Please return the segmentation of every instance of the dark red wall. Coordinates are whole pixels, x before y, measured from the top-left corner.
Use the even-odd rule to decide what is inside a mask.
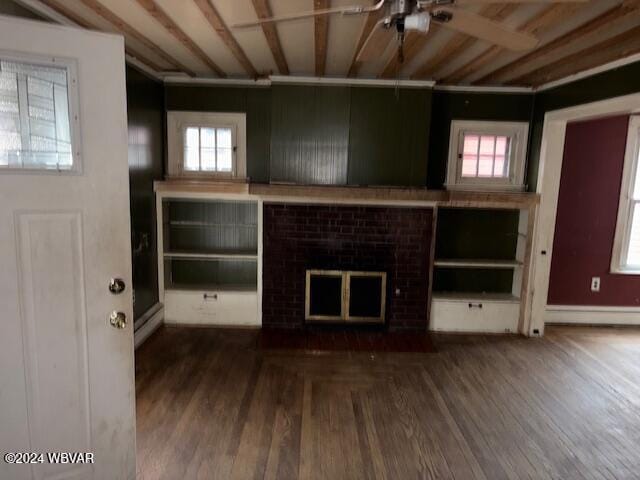
[[[618,116],[584,122],[571,123],[567,127],[565,149],[562,171],[548,297],[548,303],[554,305],[578,305],[633,306],[640,304],[640,276],[609,274],[619,199],[629,116]],[[594,275],[601,278],[600,292],[590,292],[591,279]]]
[[[353,206],[271,204],[264,203],[263,258],[263,327],[303,328],[304,324],[305,276],[307,269],[322,269],[376,271],[387,271],[387,289],[386,318],[389,329],[396,330],[408,329],[425,331],[427,327],[427,302],[430,249],[432,237],[433,209]],[[395,289],[400,288],[400,293],[396,296]]]

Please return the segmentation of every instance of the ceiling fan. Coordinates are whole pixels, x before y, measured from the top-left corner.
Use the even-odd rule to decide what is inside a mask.
[[[325,15],[341,14],[346,15],[368,14],[374,12],[380,12],[381,17],[362,46],[356,57],[357,61],[368,61],[380,55],[395,35],[397,36],[399,61],[403,61],[403,45],[405,32],[413,31],[423,34],[428,33],[431,22],[514,51],[530,50],[536,47],[538,40],[535,36],[508,28],[501,24],[459,7],[463,6],[496,3],[544,4],[585,2],[590,0],[381,0],[370,6],[360,5],[323,9],[262,19],[255,21],[236,24],[233,28],[250,28],[266,23],[283,22]]]

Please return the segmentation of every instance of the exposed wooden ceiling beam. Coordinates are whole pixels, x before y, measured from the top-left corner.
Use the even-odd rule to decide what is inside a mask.
[[[562,21],[567,19],[584,5],[578,4],[570,4],[553,4],[548,6],[518,28],[519,31],[537,36],[541,35],[557,25]],[[484,52],[451,73],[441,80],[446,83],[457,83],[469,77],[493,60],[501,53],[505,52],[505,49],[497,45],[493,45]]]
[[[348,73],[348,77],[353,77],[357,75],[362,63],[362,62],[357,59],[358,55],[366,40],[377,23],[382,17],[384,8],[377,11],[371,12],[368,14],[359,37]]]
[[[55,0],[39,0],[45,5],[82,27],[89,30],[102,31],[99,27],[89,22],[68,8],[64,6]],[[161,72],[167,69],[150,60],[136,50],[125,44],[125,52],[150,68],[156,72]],[[169,65],[176,66],[170,61],[169,61],[160,55]],[[120,33],[124,33],[121,30]]]
[[[509,83],[526,84],[537,86],[613,61],[635,54],[640,52],[640,25],[627,31],[560,59],[524,76],[514,79]]]
[[[157,4],[155,0],[136,0],[138,4],[144,8],[147,12],[181,43],[220,77],[226,77],[226,75],[214,61],[190,38],[168,14]]]
[[[135,39],[141,43],[147,48],[174,68],[184,72],[191,76],[195,76],[194,72],[177,60],[169,55],[160,47],[138,31],[124,20],[106,7],[97,0],[79,0],[87,7],[113,25],[118,31],[124,35]],[[139,58],[140,61],[147,63],[143,58]],[[138,59],[139,55],[133,55]]]
[[[392,78],[398,75],[403,65],[408,63],[420,52],[421,52],[431,39],[430,34],[423,34],[415,32],[410,32],[406,35],[403,47],[403,56],[404,58],[402,64],[400,61],[399,55],[393,54],[380,74],[378,78]]]
[[[536,68],[530,65],[535,61],[543,59],[550,54],[565,47],[574,41],[578,41],[588,34],[601,32],[609,28],[612,22],[619,21],[631,14],[636,13],[640,5],[640,0],[627,0],[607,10],[593,19],[570,31],[556,39],[529,53],[487,74],[472,83],[477,84],[494,84],[503,83],[512,78],[521,76]]]
[[[327,51],[328,37],[329,15],[321,15],[314,17],[314,33],[315,55],[315,75],[319,77],[325,75]],[[331,0],[314,0],[314,10],[321,10],[330,8],[331,4]]]
[[[475,37],[471,37],[462,33],[455,33],[443,48],[434,56],[425,61],[410,77],[413,79],[435,78],[436,74],[446,63],[478,41]],[[481,15],[495,21],[499,21],[503,20],[516,10],[519,6],[515,4],[502,5],[496,4],[492,4],[483,8],[480,12]],[[431,28],[435,28],[433,24]]]
[[[277,66],[280,74],[285,75],[289,75],[289,69],[281,44],[275,24],[270,22],[260,24]],[[269,0],[252,0],[256,13],[259,19],[269,18],[273,16],[271,8],[269,4]]]
[[[239,44],[235,39],[220,15],[210,0],[194,0],[206,19],[248,74],[254,78],[260,76]]]

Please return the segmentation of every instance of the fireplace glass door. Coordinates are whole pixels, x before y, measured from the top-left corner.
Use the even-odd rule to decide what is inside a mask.
[[[307,270],[306,275],[306,286],[305,319],[314,322],[318,321],[335,323],[339,322],[360,323],[384,323],[386,294],[386,272],[368,272],[325,270]]]

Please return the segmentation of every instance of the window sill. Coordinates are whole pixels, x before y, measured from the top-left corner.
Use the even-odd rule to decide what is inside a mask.
[[[480,184],[444,184],[444,188],[447,190],[456,191],[461,191],[506,192],[523,192],[527,189],[525,185],[512,185]]]
[[[169,175],[165,176],[166,181],[177,182],[202,183],[249,183],[249,177],[240,177],[228,175],[194,174],[184,174],[182,175]]]
[[[615,275],[631,275],[640,276],[640,269],[611,269],[609,273]]]

